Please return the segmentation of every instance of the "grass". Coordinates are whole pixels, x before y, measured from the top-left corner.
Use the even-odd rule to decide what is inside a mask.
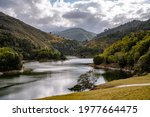
[[[135,84],[141,84],[150,83],[150,74],[147,75],[138,77],[133,77],[126,79],[122,80],[118,80],[106,83],[102,85],[97,86],[94,90],[83,92],[75,93],[66,95],[56,96],[43,98],[40,100],[150,100],[150,86],[135,86],[131,87],[115,88],[113,88],[120,85]]]

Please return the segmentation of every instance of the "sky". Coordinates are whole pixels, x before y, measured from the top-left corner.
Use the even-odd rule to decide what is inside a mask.
[[[130,21],[135,20],[140,20],[144,21],[150,19],[150,0],[0,0],[0,11],[23,21],[28,24],[47,32],[57,31],[61,31],[69,28],[73,28],[76,27],[85,29],[92,32],[99,33],[108,28],[112,28]]]

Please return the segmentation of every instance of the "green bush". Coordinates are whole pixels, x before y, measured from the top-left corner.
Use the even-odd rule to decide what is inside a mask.
[[[140,57],[140,58],[135,66],[136,71],[141,72],[147,71],[150,72],[150,48],[149,51],[147,53]]]
[[[57,59],[55,60],[61,59],[61,55],[62,56],[60,52],[56,51],[53,51],[49,49],[40,49],[42,50],[38,50],[33,53],[33,59],[42,60],[48,60]]]
[[[18,70],[22,68],[22,64],[20,55],[15,51],[10,48],[0,48],[0,71],[5,71],[14,70]]]
[[[103,57],[102,57],[98,55],[96,56],[95,56],[93,60],[94,62],[94,64],[99,65],[99,64],[103,63]]]

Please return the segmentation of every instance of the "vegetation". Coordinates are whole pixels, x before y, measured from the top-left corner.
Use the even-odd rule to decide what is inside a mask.
[[[150,74],[147,75],[138,77],[132,77],[127,79],[119,80],[114,81],[110,82],[97,86],[94,90],[83,92],[75,93],[66,95],[56,96],[44,98],[41,99],[43,100],[150,100],[150,96],[149,94],[150,90],[150,86],[133,86],[129,87],[115,88],[117,86],[132,84],[141,84],[150,83]]]
[[[41,49],[33,52],[33,57],[32,55],[33,59],[38,60],[51,60],[55,59],[56,60],[64,59],[66,58],[62,55],[64,54],[62,54],[58,51],[53,51],[49,49]]]
[[[109,46],[119,40],[125,36],[129,35],[132,32],[140,32],[141,30],[145,31],[150,30],[150,20],[145,21],[141,21],[136,20],[129,22],[125,24],[119,26],[111,29],[105,29],[104,32],[103,32],[99,34],[93,39],[89,41],[86,44],[85,43],[86,47],[93,49],[97,49],[99,52],[100,48],[101,50],[105,50],[105,48],[109,47]]]
[[[91,32],[89,32],[83,29],[79,28],[71,28],[73,29],[68,29],[61,32],[56,32],[55,34],[65,38],[67,39],[79,41],[81,42],[87,40],[91,40],[94,36],[95,38],[96,34]]]
[[[20,55],[15,51],[9,48],[0,48],[0,71],[4,71],[15,70],[20,70],[22,68],[22,64]]]
[[[143,31],[136,33],[132,33],[128,36],[126,36],[121,40],[120,40],[113,44],[109,47],[101,54],[94,57],[94,63],[98,65],[102,63],[108,64],[115,63],[117,66],[122,68],[127,67],[141,73],[145,72],[149,72],[150,70],[150,35],[150,31]]]
[[[50,43],[51,45],[62,53],[66,55],[76,55],[77,51],[78,48],[82,48],[82,46],[78,41],[72,40],[62,39],[59,39],[55,40],[51,40]]]
[[[57,38],[56,36],[46,33],[40,30],[28,25],[21,21],[9,16],[4,14],[0,12],[0,47],[8,47],[12,48],[19,53],[23,55],[23,59],[28,59],[26,60],[33,59],[33,52],[37,51],[37,52],[43,49],[50,50],[51,50],[51,54],[52,52],[55,57],[57,52],[57,51],[49,42],[49,41],[54,39]],[[56,59],[58,57],[57,55]],[[54,57],[53,57],[54,59],[56,58]]]
[[[97,38],[105,37],[109,39],[111,42],[111,40],[115,40],[115,39],[117,40],[125,36],[130,34],[132,32],[137,32],[141,30],[147,31],[145,30],[150,30],[150,20],[144,21],[134,20],[130,22],[129,22],[114,28],[110,29],[105,29],[104,32],[101,33],[97,35]]]

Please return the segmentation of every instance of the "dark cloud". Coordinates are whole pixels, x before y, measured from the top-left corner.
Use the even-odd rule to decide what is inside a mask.
[[[139,9],[136,13],[139,14],[143,13],[143,8]]]
[[[143,13],[140,15],[141,19],[150,19],[150,8],[148,9],[147,9],[146,13]]]
[[[114,23],[118,23],[125,22],[123,21],[127,19],[127,18],[125,14],[119,14],[115,16],[112,21]]]
[[[75,10],[64,14],[63,17],[67,19],[81,19],[86,18],[91,14],[84,12],[83,12],[79,10]]]
[[[72,0],[72,2],[68,3],[59,3],[58,0],[0,0],[0,10],[5,13],[15,17],[31,25],[41,29],[48,32],[54,30],[62,30],[68,28],[75,27],[79,27],[84,28],[90,31],[99,32],[103,31],[103,29],[113,27],[119,24],[120,24],[124,23],[133,19],[138,19],[145,20],[150,18],[150,10],[148,5],[150,5],[150,0],[141,0],[140,2],[135,0],[131,1],[115,0],[94,0],[96,1],[90,0]],[[69,0],[65,0],[63,1],[69,2]]]
[[[5,8],[12,7],[10,6],[15,6],[17,4],[13,1],[15,0],[0,0],[0,7]]]

